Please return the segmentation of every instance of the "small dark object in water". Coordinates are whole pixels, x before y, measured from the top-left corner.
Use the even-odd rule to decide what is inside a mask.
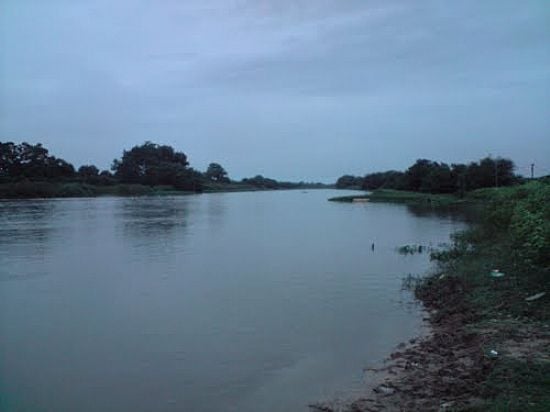
[[[422,245],[419,245],[418,248],[418,252],[421,253],[422,253]]]
[[[371,249],[373,252],[375,247],[374,243],[372,243],[371,248]]]

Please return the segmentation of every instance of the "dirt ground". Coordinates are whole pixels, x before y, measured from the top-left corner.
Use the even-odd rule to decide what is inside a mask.
[[[400,411],[433,411],[458,410],[479,405],[484,395],[483,384],[499,359],[505,356],[520,359],[547,358],[550,341],[550,330],[532,327],[515,320],[499,321],[489,325],[479,326],[475,313],[467,305],[464,298],[468,290],[459,277],[441,277],[435,285],[420,290],[417,294],[427,310],[432,333],[399,346],[391,355],[383,368],[367,370],[372,385],[363,396],[344,405],[328,402],[310,405],[311,411],[336,412]]]

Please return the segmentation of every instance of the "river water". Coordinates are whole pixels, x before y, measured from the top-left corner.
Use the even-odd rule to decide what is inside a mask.
[[[346,395],[362,386],[362,367],[382,361],[396,344],[417,334],[422,325],[420,309],[402,287],[403,276],[425,272],[431,265],[426,254],[402,256],[394,249],[405,244],[435,245],[448,241],[449,234],[465,225],[453,216],[440,216],[393,204],[347,204],[328,202],[329,197],[347,193],[324,190],[210,194],[170,197],[66,199],[0,202],[0,408],[7,411],[305,411],[309,402]]]

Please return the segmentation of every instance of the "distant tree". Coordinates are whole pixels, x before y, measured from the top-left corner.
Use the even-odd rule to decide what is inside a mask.
[[[407,189],[414,191],[429,191],[429,186],[426,182],[428,177],[433,171],[437,164],[431,160],[425,159],[418,159],[413,165],[408,168],[406,172],[407,182]]]
[[[192,180],[192,174],[188,166],[187,156],[182,152],[175,151],[172,147],[164,145],[158,145],[151,142],[147,142],[142,145],[133,147],[131,150],[123,152],[122,160],[115,159],[112,166],[115,176],[124,182],[133,183],[140,183],[150,185],[174,185],[172,186],[184,185],[186,180]]]
[[[203,190],[203,185],[204,177],[202,173],[192,168],[188,168],[185,175],[185,179],[179,179],[174,185],[177,189],[189,191],[200,192]]]
[[[404,172],[396,171],[387,171],[386,174],[386,179],[383,185],[384,188],[394,189],[399,190],[405,190],[407,185],[406,176]]]
[[[48,163],[46,177],[51,178],[61,178],[59,177],[67,178],[74,177],[75,173],[75,170],[73,165],[69,163],[62,159],[51,156]]]
[[[111,172],[106,170],[101,171],[97,175],[93,176],[93,170],[89,173],[89,177],[83,177],[86,182],[91,184],[98,185],[106,186],[115,185],[117,182],[117,180]],[[81,176],[79,172],[80,177]]]
[[[99,170],[96,166],[92,165],[82,165],[78,170],[78,175],[83,178],[94,178],[99,176]]]
[[[454,186],[455,192],[459,194],[459,196],[463,196],[467,189],[466,183],[468,166],[464,164],[451,164],[451,171],[452,181]]]
[[[368,174],[364,176],[361,186],[363,190],[374,190],[382,188],[393,189],[405,189],[406,185],[405,176],[403,172],[395,171],[388,171],[384,172],[380,172]]]
[[[15,144],[12,142],[0,142],[0,177],[5,178],[11,177],[13,172],[16,161],[16,157]]]
[[[25,142],[21,144],[16,144],[12,142],[8,142],[4,143],[0,142],[0,176],[14,179],[23,178],[37,179],[58,178],[72,177],[75,173],[74,167],[69,163],[62,159],[49,155],[49,151],[39,143],[34,145]]]
[[[486,187],[511,185],[520,182],[520,178],[514,174],[515,165],[510,159],[485,157],[478,162],[472,162],[468,164],[452,164],[440,163],[426,159],[419,159],[403,173],[398,171],[388,171],[368,174],[361,178],[350,175],[345,175],[339,178],[336,184],[336,188],[345,188],[356,187],[359,181],[359,186],[365,190],[374,190],[382,188],[386,188],[434,193],[455,193],[462,195],[467,191]]]
[[[517,183],[518,179],[514,172],[515,170],[515,165],[513,161],[509,159],[500,158],[495,159],[497,171],[497,182],[499,186],[508,186]]]
[[[261,175],[254,176],[256,177],[242,179],[242,182],[259,188],[271,189],[275,189],[279,188],[279,184],[276,180],[268,178],[266,178]]]
[[[468,165],[466,172],[466,185],[468,190],[472,190],[480,188],[499,186],[507,186],[515,183],[517,179],[514,173],[515,166],[512,160],[500,158],[494,159],[490,157],[486,157],[477,162],[473,162]]]
[[[456,190],[456,186],[453,177],[451,169],[447,164],[443,163],[432,162],[431,169],[422,181],[420,190],[424,192],[435,193],[452,193]]]
[[[360,188],[363,184],[363,179],[364,178],[355,176],[349,175],[344,175],[337,179],[336,186],[336,188],[340,189],[351,188]]]
[[[472,190],[480,188],[490,187],[495,185],[495,166],[494,161],[488,157],[483,159],[478,162],[472,162],[468,165],[466,177],[466,181],[468,190]]]
[[[226,170],[219,164],[217,163],[210,163],[206,172],[205,173],[205,177],[209,180],[210,180],[218,182],[229,182],[229,178],[228,178]]]

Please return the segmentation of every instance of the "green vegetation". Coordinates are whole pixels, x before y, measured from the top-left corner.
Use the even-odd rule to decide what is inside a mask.
[[[105,195],[126,196],[159,195],[205,192],[263,190],[328,187],[318,183],[306,183],[280,182],[259,175],[239,182],[231,181],[226,170],[219,163],[211,163],[204,173],[191,168],[186,155],[169,146],[146,142],[129,150],[124,150],[121,158],[113,160],[112,171],[100,171],[95,165],[83,165],[76,172],[73,165],[64,160],[51,155],[41,144],[34,145],[26,143],[0,142],[0,198],[40,198],[63,197],[83,197]]]
[[[62,182],[38,181],[23,180],[17,182],[0,184],[0,198],[40,198],[93,196],[97,195],[96,187],[85,184],[78,183]]]
[[[66,182],[32,181],[26,180],[13,183],[0,184],[0,199],[39,198],[87,197],[102,196],[158,196],[179,194],[194,193],[175,189],[170,186],[154,186],[154,187],[138,184],[128,184],[98,185],[89,184],[81,182]]]
[[[369,201],[376,202],[412,203],[417,204],[448,205],[463,202],[463,200],[456,196],[449,194],[433,194],[408,191],[385,189],[380,189],[369,194],[334,197],[328,200],[332,201],[347,202],[352,202],[356,199],[365,199]]]
[[[515,411],[541,411],[550,409],[550,184],[542,180],[514,187],[477,191],[471,196],[488,202],[479,224],[468,230],[454,236],[452,246],[446,250],[432,253],[432,258],[438,262],[439,268],[438,272],[420,282],[416,290],[417,296],[436,295],[451,278],[460,283],[469,315],[465,328],[481,337],[487,350],[493,349],[497,351],[491,371],[480,384],[484,403],[470,410]],[[437,319],[451,318],[456,312],[453,303],[453,294],[442,293]]]
[[[49,154],[48,150],[40,144],[32,145],[27,143],[23,143],[18,145],[12,142],[2,143],[0,140],[0,178],[3,179],[26,179],[34,178],[41,179],[54,179],[65,178],[74,176],[75,172],[74,167],[63,159],[59,159]]]
[[[336,187],[342,189],[359,189],[366,190],[389,189],[435,194],[448,194],[453,193],[462,196],[465,192],[487,187],[498,186],[507,186],[518,183],[521,179],[514,175],[514,163],[508,159],[486,157],[478,162],[472,162],[468,164],[452,164],[440,163],[425,159],[419,159],[404,172],[394,170],[369,174],[362,177],[344,175],[337,180]]]
[[[364,178],[356,176],[350,175],[345,175],[338,178],[336,184],[336,188],[340,189],[361,190],[363,187]]]
[[[484,386],[484,392],[487,397],[491,397],[490,401],[485,402],[477,407],[469,408],[468,411],[475,412],[525,411],[536,412],[546,412],[550,410],[550,362],[533,362],[503,359],[495,365]]]
[[[147,142],[142,145],[133,147],[129,152],[125,150],[121,159],[115,159],[112,166],[114,177],[123,183],[140,184],[151,186],[166,185],[171,186],[175,189],[191,191],[200,191],[202,174],[189,167],[187,156],[182,152],[175,151],[172,147],[164,145],[158,145],[151,142]]]
[[[216,163],[210,163],[205,173],[205,177],[209,180],[214,182],[223,183],[230,183],[230,180],[226,171],[220,164]]]

